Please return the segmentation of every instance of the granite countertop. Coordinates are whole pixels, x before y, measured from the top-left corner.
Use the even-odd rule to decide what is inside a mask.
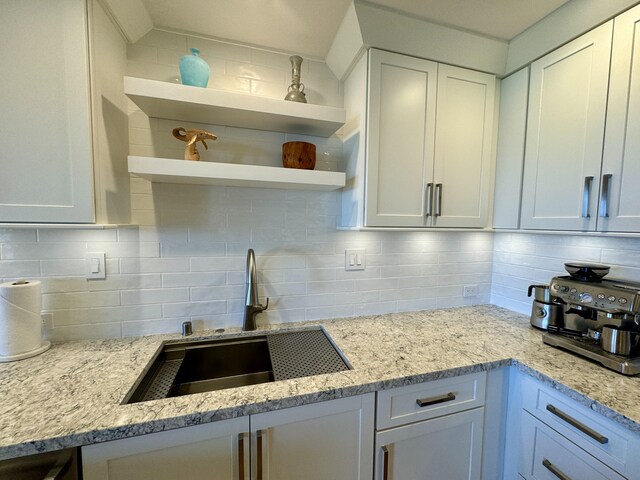
[[[530,327],[528,317],[494,306],[478,306],[273,326],[269,329],[294,328],[303,325],[322,325],[352,364],[354,370],[121,406],[122,400],[163,341],[182,339],[178,334],[56,344],[44,354],[29,359],[0,365],[0,459],[105,441],[326,400],[510,365],[548,384],[640,435],[640,377],[626,377],[565,352],[542,344],[540,332]],[[240,333],[236,330],[228,330],[223,334],[208,332],[209,337]]]

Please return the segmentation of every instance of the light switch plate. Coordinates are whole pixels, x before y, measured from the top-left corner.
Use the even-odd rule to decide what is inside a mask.
[[[366,260],[365,249],[346,249],[345,252],[345,270],[348,271],[360,270],[364,270],[366,265]]]
[[[105,252],[88,252],[85,256],[85,270],[87,279],[106,279],[106,269]]]

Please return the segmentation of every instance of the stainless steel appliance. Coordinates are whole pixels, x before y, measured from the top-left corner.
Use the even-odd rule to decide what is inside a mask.
[[[640,336],[640,283],[614,279],[596,278],[583,272],[579,275],[555,276],[550,283],[550,304],[561,307],[563,313],[553,325],[549,324],[547,330],[543,335],[543,342],[578,354],[600,363],[606,367],[627,375],[635,375],[640,373],[640,349],[638,340]]]
[[[531,325],[542,330],[547,330],[550,325],[558,325],[561,319],[563,313],[562,306],[551,302],[550,288],[549,285],[530,285],[528,289],[528,297],[534,296],[534,300],[532,303],[532,309],[530,319]]]

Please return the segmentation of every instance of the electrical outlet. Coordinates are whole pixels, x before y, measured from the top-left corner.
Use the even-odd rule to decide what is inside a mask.
[[[365,249],[349,249],[345,251],[345,271],[364,270],[366,263],[366,258]]]
[[[471,297],[478,296],[479,294],[479,289],[478,285],[469,285],[464,287],[463,297]]]

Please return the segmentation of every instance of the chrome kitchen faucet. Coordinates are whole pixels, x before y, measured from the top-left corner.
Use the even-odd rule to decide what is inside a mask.
[[[253,249],[249,249],[247,255],[246,280],[246,292],[245,296],[246,300],[245,310],[243,324],[243,331],[256,330],[256,325],[255,316],[268,308],[269,301],[268,297],[264,306],[258,303],[259,301],[257,289],[256,266],[255,255]]]

